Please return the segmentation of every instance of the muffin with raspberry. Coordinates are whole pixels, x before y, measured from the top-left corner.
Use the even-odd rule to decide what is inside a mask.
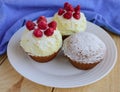
[[[47,62],[51,60],[56,56],[60,49],[62,45],[62,37],[60,32],[56,29],[57,25],[58,24],[54,21],[47,22],[47,20],[44,16],[40,16],[36,22],[28,21],[26,23],[26,27],[21,38],[20,45],[27,54],[34,60],[38,62]]]
[[[75,7],[74,7],[70,4],[67,2],[64,3],[64,8],[60,8],[56,14],[54,15],[53,20],[55,20],[57,23],[58,24],[57,27],[60,31],[63,37],[64,38],[70,35],[78,32],[82,32],[85,31],[87,22],[86,21],[86,17],[85,19],[84,12],[83,14],[80,10],[80,5],[78,5]]]

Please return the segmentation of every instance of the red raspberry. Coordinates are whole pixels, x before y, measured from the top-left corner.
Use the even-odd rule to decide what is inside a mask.
[[[73,9],[76,11],[80,11],[80,5],[78,5]]]
[[[69,19],[72,17],[72,12],[71,11],[67,11],[63,16],[64,18]]]
[[[64,9],[68,6],[70,5],[68,4],[70,3],[66,2],[64,4]]]
[[[49,28],[43,33],[47,36],[49,36],[53,35],[54,31],[54,29],[50,27],[51,28]]]
[[[33,35],[38,38],[43,36],[43,34],[41,30],[40,29],[36,29],[33,31]]]
[[[80,13],[74,13],[73,16],[75,19],[80,19]]]
[[[72,5],[69,5],[68,10],[68,11],[72,11],[73,13],[74,9]]]
[[[64,9],[67,11],[72,11],[73,13],[74,9],[73,6],[67,2],[64,4]]]
[[[47,18],[46,20],[45,16],[40,16],[37,21],[37,23],[38,23],[43,20],[43,21],[47,22]]]
[[[45,30],[47,27],[47,22],[42,20],[40,22],[39,20],[38,26],[39,28]]]
[[[33,21],[28,20],[26,23],[26,26],[28,30],[33,30],[35,27],[35,23],[31,22]]]
[[[74,12],[76,13],[80,13],[80,11],[78,10],[76,11]]]
[[[57,25],[56,21],[53,21],[49,23],[48,26],[54,29],[55,31],[57,26]]]
[[[61,15],[65,12],[64,9],[60,8],[58,11],[58,15]]]

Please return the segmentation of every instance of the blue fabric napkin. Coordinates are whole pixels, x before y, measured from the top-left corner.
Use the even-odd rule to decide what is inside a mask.
[[[66,0],[0,0],[0,55],[6,52],[6,50],[8,42],[12,36],[19,28],[23,26],[26,20],[33,20],[37,19],[40,15],[45,15],[43,16],[49,17],[53,16],[56,11],[61,7],[63,7],[63,5]],[[120,0],[83,0],[67,0],[67,2],[71,3],[74,6],[80,4],[81,8],[81,11],[85,13],[85,15],[87,18],[87,20],[92,22],[100,26],[104,27],[110,31],[118,35],[120,35],[120,14],[119,16],[120,10]]]

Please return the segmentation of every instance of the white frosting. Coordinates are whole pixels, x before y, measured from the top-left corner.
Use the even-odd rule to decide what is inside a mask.
[[[77,61],[75,62],[88,63],[92,63],[97,62],[103,59],[106,51],[106,47],[104,43],[96,36],[93,34],[86,32],[80,32],[82,33],[78,33],[70,36],[64,40],[63,48],[64,54],[72,60]]]
[[[63,36],[64,35],[70,35],[74,33],[85,31],[86,27],[86,23],[87,25],[86,20],[86,19],[83,13],[80,13],[80,19],[78,19],[78,20],[72,17],[71,19],[65,19],[62,14],[62,16],[57,15],[59,14],[57,13],[56,13],[53,18],[53,21],[54,19],[57,23],[57,27]]]
[[[61,48],[62,44],[62,38],[60,32],[57,30],[55,30],[53,35],[48,37],[47,36],[43,34],[44,35],[40,38],[35,37],[33,34],[33,30],[30,31],[26,29],[23,33],[22,37],[21,38],[20,44],[21,46],[25,51],[26,52],[30,55],[35,56],[48,56],[56,52]]]

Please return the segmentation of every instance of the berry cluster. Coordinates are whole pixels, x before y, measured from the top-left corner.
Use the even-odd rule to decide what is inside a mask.
[[[61,7],[58,11],[58,14],[60,17],[62,14],[64,18],[69,19],[73,16],[75,19],[80,19],[80,5],[77,5],[74,9],[72,5],[67,2],[64,3],[64,8],[62,9]]]
[[[34,36],[38,38],[43,36],[43,32],[46,36],[53,36],[51,35],[55,32],[53,31],[56,30],[57,24],[55,21],[53,21],[48,24],[47,25],[47,20],[44,16],[40,16],[38,19],[36,25],[34,22],[30,21],[28,21],[26,22],[26,26],[29,31],[34,30],[33,33]],[[44,30],[46,31],[43,31]]]

